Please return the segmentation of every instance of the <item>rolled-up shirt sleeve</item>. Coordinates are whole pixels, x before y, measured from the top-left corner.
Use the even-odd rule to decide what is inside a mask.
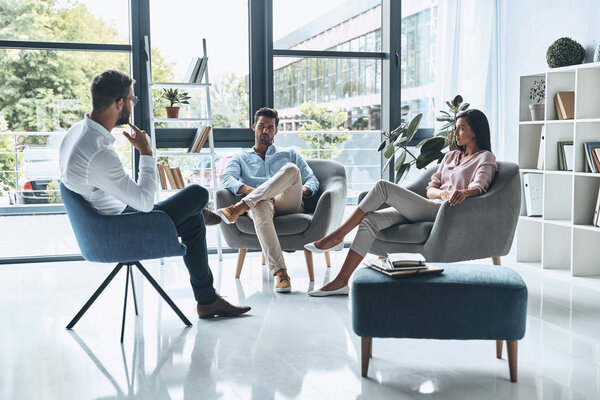
[[[441,186],[441,182],[442,170],[443,170],[448,158],[449,158],[450,152],[448,152],[444,157],[436,172],[431,176],[430,181],[427,187],[426,186],[426,191],[427,191],[432,188],[439,189]]]
[[[471,182],[468,187],[470,190],[475,188],[479,190],[481,195],[486,192],[494,177],[497,170],[497,164],[494,156],[490,153],[483,162],[479,164],[474,174]]]
[[[233,157],[228,163],[219,181],[219,185],[222,189],[226,189],[235,195],[238,194],[238,189],[244,184],[240,181],[241,173],[241,164],[237,157]]]
[[[145,155],[140,156],[138,182],[134,181],[125,171],[121,162],[116,152],[103,148],[94,154],[89,161],[87,182],[95,187],[125,203],[135,209],[144,212],[148,212],[152,211],[157,187],[156,182],[156,157]],[[100,173],[93,173],[97,171]]]

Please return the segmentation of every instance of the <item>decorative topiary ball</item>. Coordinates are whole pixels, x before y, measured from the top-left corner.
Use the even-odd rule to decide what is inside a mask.
[[[564,37],[557,40],[548,48],[546,57],[549,68],[554,68],[578,64],[583,62],[586,52],[584,48],[576,41],[568,37]]]

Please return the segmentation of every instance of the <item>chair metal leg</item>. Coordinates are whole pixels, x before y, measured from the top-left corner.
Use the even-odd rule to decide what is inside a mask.
[[[173,310],[187,326],[191,326],[192,324],[181,311],[164,291],[152,277],[148,272],[142,265],[139,261],[134,263],[140,271],[146,278],[161,296],[169,305]]]
[[[123,263],[119,263],[104,281],[93,294],[90,298],[76,315],[69,323],[65,329],[72,329],[79,320],[85,313],[103,291],[116,275],[124,264]]]
[[[120,342],[123,343],[124,334],[124,330],[126,317],[126,313],[127,299],[129,282],[129,278],[130,274],[131,264],[128,263],[127,266],[126,279],[125,286],[124,303],[123,308],[122,327],[121,331]]]
[[[134,303],[135,312],[136,316],[139,315],[138,310],[137,300],[136,295],[134,282],[133,273],[133,268],[129,268],[129,270],[131,282],[132,291]]]

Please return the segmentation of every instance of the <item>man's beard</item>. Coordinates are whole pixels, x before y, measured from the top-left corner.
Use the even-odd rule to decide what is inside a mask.
[[[116,123],[117,126],[122,125],[128,124],[131,113],[126,107],[123,107],[123,108],[119,117],[119,118]]]
[[[259,144],[264,145],[268,145],[270,146],[273,142],[273,137],[272,139],[269,135],[266,139],[264,139],[261,134],[259,137]]]

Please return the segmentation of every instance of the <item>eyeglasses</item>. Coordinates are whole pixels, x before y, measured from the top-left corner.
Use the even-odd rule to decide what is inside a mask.
[[[139,102],[139,98],[138,96],[135,96],[131,97],[120,97],[117,101],[121,98],[126,99],[131,101],[133,107],[137,106],[135,105]]]
[[[267,126],[261,123],[260,123],[256,125],[258,126],[256,127],[260,130],[258,131],[262,131],[266,128],[269,133],[271,133],[275,132],[276,127],[273,125],[271,125]]]

